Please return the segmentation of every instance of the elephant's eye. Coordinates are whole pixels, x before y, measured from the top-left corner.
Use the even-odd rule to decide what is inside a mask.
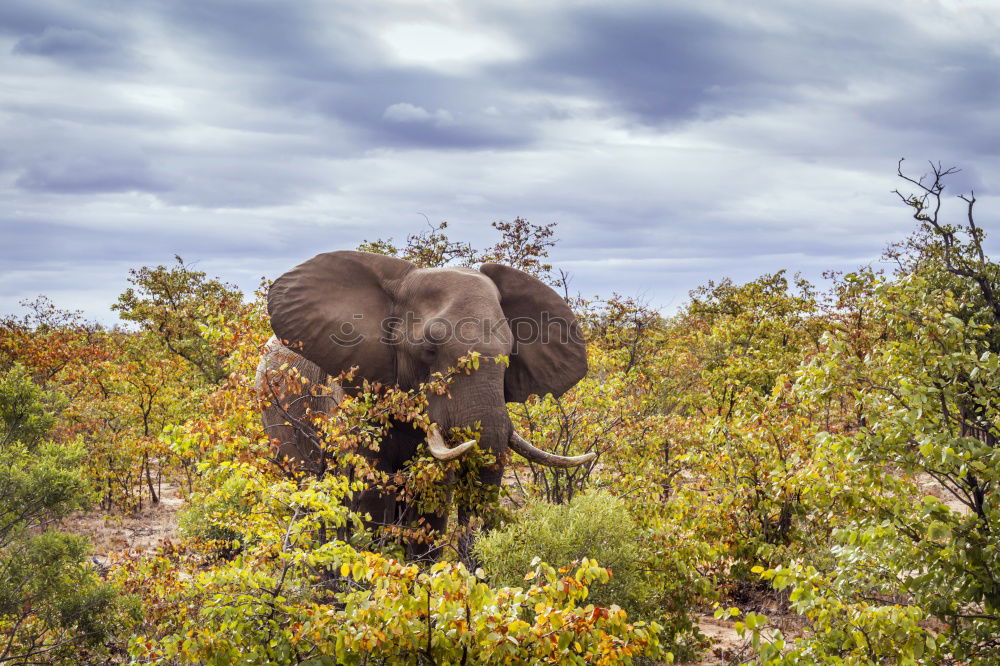
[[[422,362],[426,364],[430,364],[436,359],[438,351],[438,347],[430,342],[424,341],[417,346],[418,354]]]

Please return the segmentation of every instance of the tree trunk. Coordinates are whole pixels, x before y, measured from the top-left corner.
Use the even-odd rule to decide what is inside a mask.
[[[153,504],[159,504],[159,498],[157,494],[152,480],[148,454],[144,454],[144,467],[147,484],[151,502]]]

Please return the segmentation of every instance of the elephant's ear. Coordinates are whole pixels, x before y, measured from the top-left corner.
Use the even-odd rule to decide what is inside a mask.
[[[514,341],[509,366],[505,374],[505,397],[508,402],[524,402],[531,393],[542,395],[550,393],[558,397],[582,379],[587,371],[586,349],[581,331],[574,315],[562,297],[535,277],[516,269],[499,264],[487,263],[480,268],[496,285],[500,293],[501,307],[513,334]]]
[[[395,383],[394,349],[384,342],[384,323],[392,311],[392,294],[403,277],[415,268],[411,263],[397,258],[356,251],[337,251],[318,255],[285,273],[272,284],[268,294],[268,311],[272,328],[279,340],[333,376],[358,365],[357,377],[385,383]]]

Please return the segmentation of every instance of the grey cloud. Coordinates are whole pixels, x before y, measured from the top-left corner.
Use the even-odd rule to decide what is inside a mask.
[[[9,53],[21,60],[42,58],[83,71],[99,69],[130,70],[144,66],[138,51],[131,49],[133,38],[132,20],[140,10],[138,5],[110,0],[94,0],[85,4],[66,3],[59,0],[7,0],[0,4],[0,33],[13,37],[14,43]]]
[[[511,127],[492,127],[488,124],[429,123],[388,123],[376,133],[383,143],[401,147],[435,147],[443,149],[495,149],[514,148],[525,145],[529,138]]]
[[[6,266],[27,269],[54,259],[81,264],[89,263],[98,257],[101,261],[130,262],[141,256],[144,262],[167,262],[175,253],[190,258],[207,256],[216,257],[264,256],[267,252],[267,247],[260,237],[251,237],[235,234],[219,228],[172,228],[166,225],[148,225],[137,219],[136,224],[101,228],[70,222],[57,222],[27,218],[8,217],[0,221],[5,241],[0,252],[0,258]]]
[[[439,109],[432,113],[419,106],[404,102],[400,102],[387,107],[382,117],[390,122],[407,123],[429,123],[437,125],[446,125],[454,122],[454,118],[447,110]]]
[[[84,11],[70,4],[51,0],[8,0],[0,4],[0,32],[12,35],[38,35],[51,25],[72,25],[76,27],[90,28],[100,7],[95,3],[89,7],[90,11]]]
[[[752,60],[733,57],[739,52],[732,45],[732,40],[746,41],[713,18],[682,7],[664,6],[618,11],[610,7],[590,9],[555,18],[548,24],[553,30],[552,38],[539,40],[538,50],[528,66],[521,66],[509,75],[522,77],[542,88],[570,93],[583,91],[598,95],[611,106],[625,109],[643,121],[655,123],[690,118],[702,108],[745,82],[753,73]]]
[[[147,165],[139,161],[116,159],[107,162],[99,155],[81,155],[65,159],[58,156],[44,157],[27,167],[15,181],[15,185],[29,191],[74,194],[129,192],[135,191],[154,192],[164,192],[168,187],[164,182],[153,175]]]
[[[89,66],[113,62],[113,55],[117,49],[114,43],[86,30],[65,28],[57,26],[48,26],[40,34],[23,37],[16,42],[13,48],[14,54],[35,55],[49,57],[80,66]]]
[[[253,102],[279,108],[290,115],[317,114],[333,122],[345,123],[354,131],[359,144],[378,147],[511,148],[529,144],[537,137],[534,129],[519,119],[484,114],[483,109],[503,104],[502,90],[488,87],[482,81],[465,83],[440,74],[408,71],[390,66],[363,75],[346,70],[337,75],[342,79],[335,82],[309,79],[276,80],[271,87],[252,93]],[[422,109],[432,122],[414,122]],[[414,108],[395,106],[399,104],[409,105]],[[451,120],[441,113],[442,108]]]
[[[14,187],[26,192],[71,195],[136,192],[166,192],[171,185],[156,169],[152,162],[143,152],[141,143],[123,127],[86,125],[79,122],[65,123],[45,118],[44,113],[39,117],[24,116],[16,123],[17,130],[3,133],[5,159],[1,169],[9,174]]]
[[[263,83],[237,92],[251,102],[293,115],[318,114],[334,122],[346,123],[359,132],[358,144],[391,147],[440,147],[448,149],[511,148],[529,144],[536,136],[521,116],[515,119],[483,115],[482,108],[503,105],[507,97],[504,87],[476,74],[458,75],[394,65],[376,37],[373,22],[382,15],[365,5],[340,6],[332,12],[327,4],[303,2],[292,5],[217,2],[213,3],[168,3],[161,8],[166,19],[171,22],[178,39],[200,53],[205,60],[259,74]],[[399,122],[408,111],[407,120],[413,120],[421,108],[436,122]]]
[[[158,132],[177,127],[178,122],[156,109],[138,109],[109,103],[102,106],[92,107],[83,106],[70,100],[57,102],[11,101],[3,104],[3,110],[12,117],[16,116],[18,124],[36,126],[57,121],[64,123],[64,126],[77,126],[83,128],[93,128],[112,129],[117,132],[125,131]]]
[[[362,32],[351,28],[358,11],[343,3],[330,4],[305,1],[293,3],[275,3],[256,0],[220,0],[212,2],[176,2],[164,0],[159,3],[158,11],[172,35],[181,42],[195,47],[211,58],[223,61],[241,60],[252,62],[269,71],[279,71],[287,75],[331,83],[341,80],[345,71],[362,69],[371,51]]]
[[[160,196],[168,204],[207,208],[257,208],[292,203],[308,197],[311,193],[325,189],[333,193],[337,188],[336,183],[326,183],[301,165],[283,163],[280,158],[247,152],[216,156],[181,156],[168,160],[164,167],[168,171],[172,188]]]
[[[983,135],[990,125],[978,119],[970,126],[963,121],[984,103],[994,103],[1000,93],[998,59],[989,41],[971,39],[963,46],[928,35],[901,10],[873,7],[870,3],[814,4],[772,2],[756,4],[745,13],[720,3],[636,4],[551,10],[529,22],[516,9],[494,9],[490,16],[528,30],[533,50],[527,63],[499,66],[498,77],[533,89],[587,95],[602,102],[611,116],[622,114],[635,122],[655,127],[678,128],[694,121],[816,103],[807,96],[821,91],[829,104],[848,104],[859,95],[858,84],[895,94],[861,109],[862,117],[891,133],[909,122],[923,127],[929,122],[978,144],[994,142]],[[835,132],[826,132],[835,145],[840,139]],[[901,85],[914,79],[918,85]]]

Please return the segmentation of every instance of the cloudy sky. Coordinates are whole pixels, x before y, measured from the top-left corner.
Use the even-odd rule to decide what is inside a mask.
[[[975,188],[981,224],[1000,234],[1000,1],[923,0],[804,2],[800,0],[603,2],[496,1],[458,2],[294,0],[2,0],[0,18],[0,313],[17,312],[19,300],[42,294],[103,321],[131,266],[169,262],[175,254],[248,290],[320,251],[353,248],[364,239],[405,236],[444,219],[456,238],[482,245],[494,240],[489,221],[523,216],[536,223],[558,223],[554,263],[574,275],[572,286],[587,295],[624,292],[671,311],[700,283],[727,275],[741,280],[784,267],[816,279],[824,269],[849,269],[877,259],[886,243],[904,237],[913,222],[892,194],[900,156],[918,173],[930,158],[965,169],[952,183],[955,193]]]

